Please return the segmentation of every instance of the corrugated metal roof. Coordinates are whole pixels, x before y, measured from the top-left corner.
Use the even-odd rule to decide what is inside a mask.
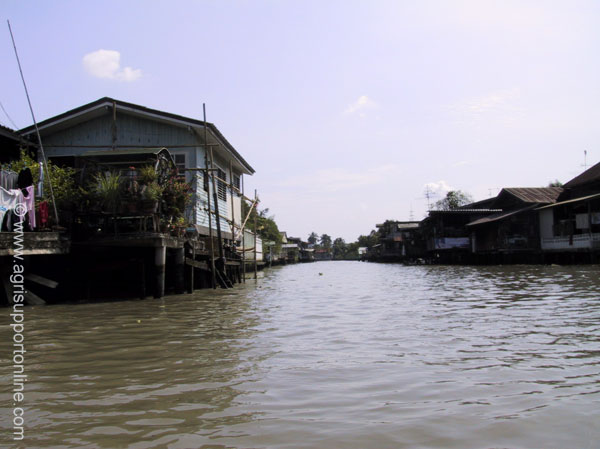
[[[600,162],[599,162],[576,177],[564,184],[564,188],[570,188],[591,182],[596,181],[600,181]]]
[[[474,226],[478,225],[485,224],[501,220],[525,211],[530,210],[536,207],[538,205],[534,204],[535,205],[531,205],[515,210],[505,211],[495,214],[479,219],[467,224],[466,226]]]
[[[8,127],[4,126],[0,124],[0,135],[10,138],[17,141],[21,138],[19,134],[14,130]]]
[[[537,208],[536,210],[538,210],[550,208],[566,204],[572,203],[579,202],[600,197],[600,193],[596,193],[598,194],[594,194],[569,200],[556,203]]]
[[[516,197],[526,203],[554,203],[563,190],[561,187],[543,187],[539,188],[503,188],[498,197],[504,192],[506,192]]]
[[[399,230],[412,229],[418,228],[420,226],[420,222],[410,222],[408,223],[400,223],[397,225],[397,229]]]
[[[502,209],[452,209],[450,210],[433,210],[429,211],[430,215],[432,213],[446,213],[444,214],[453,213],[489,213],[502,212]]]

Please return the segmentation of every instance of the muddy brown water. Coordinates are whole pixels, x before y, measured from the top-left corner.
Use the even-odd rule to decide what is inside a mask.
[[[7,309],[3,309],[0,331],[2,444],[6,448],[131,448],[599,448],[600,440],[600,266],[411,267],[353,262],[321,262],[275,268],[233,290],[207,290],[155,300],[30,307],[25,309],[26,382],[24,402],[25,440],[18,444],[12,441],[12,336]]]

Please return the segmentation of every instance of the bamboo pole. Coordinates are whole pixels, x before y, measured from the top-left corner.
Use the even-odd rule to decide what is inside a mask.
[[[213,289],[216,289],[216,274],[214,256],[214,245],[212,227],[211,202],[210,197],[210,187],[208,183],[207,184],[203,178],[203,186],[206,185],[208,186],[207,196],[208,204],[209,237],[210,243],[210,256],[211,278],[212,285]],[[205,167],[206,169],[203,176],[209,176],[208,157],[207,137],[206,116],[206,112],[205,105],[203,102],[204,133]],[[218,220],[218,216],[216,219]]]
[[[245,262],[245,235],[244,224],[243,224],[240,229],[241,235],[242,241],[241,239],[242,245],[242,278],[244,283],[246,282],[245,275],[246,271]],[[241,180],[242,184],[242,193],[241,202],[245,202],[244,189],[244,182],[243,175]]]
[[[257,217],[258,213],[256,212],[254,216],[254,279],[257,279]],[[255,188],[255,205],[257,201],[257,192]]]
[[[216,184],[215,176],[212,176],[213,199],[215,206],[215,211],[216,219],[215,217],[217,231],[218,247],[220,263],[223,263],[224,259],[221,229],[219,215],[220,217],[218,202],[218,194]],[[210,152],[210,161],[211,169],[214,169],[214,165],[213,152],[211,147]]]
[[[235,223],[234,204],[234,200],[233,179],[233,170],[232,163],[230,160],[229,167],[230,177],[231,185],[230,183],[231,191],[231,224],[232,236],[235,244]]]

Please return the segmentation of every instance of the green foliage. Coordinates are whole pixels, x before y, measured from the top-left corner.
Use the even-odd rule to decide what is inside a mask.
[[[94,176],[94,183],[92,187],[92,191],[100,202],[104,210],[108,212],[115,212],[118,205],[121,194],[122,186],[122,178],[119,172],[113,171],[109,171],[104,173],[100,172]]]
[[[307,241],[309,244],[316,245],[318,241],[319,237],[317,233],[313,232],[312,231],[307,240]]]
[[[186,208],[190,205],[193,197],[193,190],[191,185],[177,178],[174,173],[166,182],[162,189],[162,195],[163,211],[164,215],[171,216],[173,221],[184,216]]]
[[[561,182],[557,179],[556,179],[553,181],[549,182],[547,187],[563,187],[563,183]]]
[[[142,187],[142,199],[150,201],[158,201],[162,197],[163,189],[159,186],[157,182],[150,182],[150,183]]]
[[[374,230],[372,230],[369,235],[360,235],[357,241],[359,247],[364,247],[371,248],[377,244],[379,243],[379,237],[380,237],[378,232]]]
[[[270,241],[274,242],[273,251],[279,252],[281,248],[282,238],[274,217],[268,215],[270,209],[266,208],[257,212],[257,207],[253,207],[249,217],[246,223],[246,228],[254,232],[254,224],[256,218],[256,223],[257,233],[263,241]],[[243,219],[245,219],[247,215],[251,205],[244,201],[242,203],[242,211]]]
[[[343,259],[346,253],[347,247],[347,246],[343,238],[336,238],[333,242],[332,246],[334,259]]]
[[[320,244],[322,248],[327,249],[331,249],[332,243],[332,238],[328,235],[326,234],[322,234],[320,238]]]
[[[469,194],[459,190],[455,191],[449,191],[444,199],[438,200],[434,205],[434,210],[452,210],[473,202],[473,197]]]
[[[156,182],[158,179],[158,175],[155,170],[153,165],[145,165],[139,169],[137,178],[139,183],[143,185],[149,185]]]

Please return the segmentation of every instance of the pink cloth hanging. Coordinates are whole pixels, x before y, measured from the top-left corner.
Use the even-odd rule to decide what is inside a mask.
[[[28,218],[31,230],[35,229],[36,225],[35,203],[34,198],[34,190],[33,185],[21,189],[24,191],[23,198],[28,214]],[[27,196],[24,196],[26,192]]]

